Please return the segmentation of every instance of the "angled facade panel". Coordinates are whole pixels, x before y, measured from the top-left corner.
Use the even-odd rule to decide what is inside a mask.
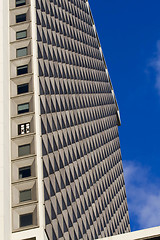
[[[121,156],[118,131],[118,126],[120,123],[119,112],[113,90],[95,28],[88,2],[80,0],[76,1],[49,1],[37,1],[36,12],[37,10],[37,36],[40,94],[41,110],[42,146],[44,181],[45,211],[46,231],[49,239],[94,239],[119,233],[125,232],[130,230]]]

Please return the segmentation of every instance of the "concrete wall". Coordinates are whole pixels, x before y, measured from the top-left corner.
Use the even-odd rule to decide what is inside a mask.
[[[9,134],[10,130],[9,117],[9,79],[9,57],[8,59],[9,53],[8,34],[9,30],[8,25],[8,0],[1,0],[0,3],[0,154],[1,152],[0,161],[0,240],[6,240],[10,239],[11,228],[10,227],[10,147]]]

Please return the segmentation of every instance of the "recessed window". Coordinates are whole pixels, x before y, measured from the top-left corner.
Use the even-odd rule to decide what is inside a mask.
[[[31,200],[31,189],[26,189],[28,190],[20,191],[20,202],[28,201]]]
[[[25,84],[17,85],[17,93],[20,94],[27,93],[29,90],[29,84],[27,83]]]
[[[23,31],[16,32],[16,40],[22,39],[27,37],[27,30],[23,30]]]
[[[16,0],[16,7],[22,6],[26,4],[26,0]]]
[[[33,218],[32,213],[28,213],[30,214],[20,215],[20,227],[23,227],[28,226],[33,224]]]
[[[19,179],[21,179],[26,178],[31,176],[31,166],[26,166],[28,167],[19,168]]]
[[[21,114],[29,112],[29,103],[25,103],[23,104],[19,104],[18,107],[18,114]]]
[[[29,55],[28,54],[28,53],[27,49],[28,51],[27,47],[25,47],[23,48],[17,49],[16,53],[16,57],[21,57]]]
[[[21,15],[17,15],[16,18],[16,23],[18,23],[26,21],[26,14],[19,14]]]
[[[25,65],[17,67],[17,75],[21,75],[29,73],[28,72],[28,65]]]
[[[19,157],[27,155],[31,154],[30,153],[30,144],[25,144],[27,145],[22,145],[18,147],[18,155]]]
[[[18,125],[18,135],[22,135],[25,134],[30,133],[30,123],[24,123],[26,124],[22,124]]]

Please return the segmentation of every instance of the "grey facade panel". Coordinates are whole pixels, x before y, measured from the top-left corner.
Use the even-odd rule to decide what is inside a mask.
[[[81,0],[56,0],[52,1],[44,0],[36,0],[37,27],[37,39],[40,93],[41,113],[42,150],[44,181],[45,212],[46,232],[49,240],[58,239],[94,239],[130,231],[129,220],[122,164],[118,131],[117,108],[113,97],[109,80],[107,76],[104,62],[100,52],[98,40],[94,30],[92,20],[85,1]]]

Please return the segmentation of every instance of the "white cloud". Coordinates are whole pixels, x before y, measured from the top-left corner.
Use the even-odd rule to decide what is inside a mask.
[[[155,69],[156,73],[156,85],[155,85],[158,90],[160,96],[160,40],[158,41],[157,42],[157,50],[156,55],[152,60],[149,65],[153,67]]]
[[[131,222],[133,218],[135,220],[134,221],[140,230],[141,229],[150,227],[154,227],[160,225],[160,190],[159,186],[160,182],[160,179],[151,182],[151,175],[150,170],[146,167],[140,165],[135,161],[124,161],[124,171],[126,187],[127,192],[127,196],[129,211]],[[131,228],[132,226],[132,221],[131,223]]]

